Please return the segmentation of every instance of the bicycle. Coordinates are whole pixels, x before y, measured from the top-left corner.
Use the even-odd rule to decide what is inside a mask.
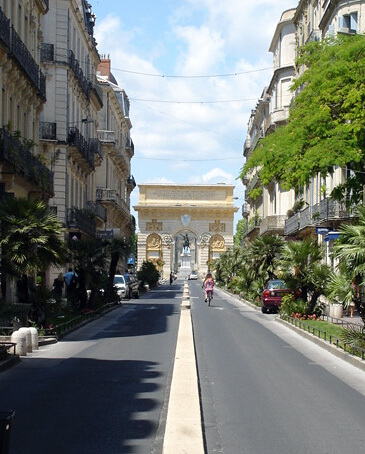
[[[213,290],[207,290],[207,301],[209,307],[211,302],[211,301],[213,298]]]

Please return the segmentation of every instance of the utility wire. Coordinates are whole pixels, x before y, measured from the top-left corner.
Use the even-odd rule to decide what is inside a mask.
[[[256,98],[241,99],[229,100],[218,100],[212,101],[214,100],[208,101],[185,101],[163,100],[153,99],[133,98],[128,98],[132,101],[149,102],[161,103],[170,104],[206,104],[227,103],[243,102],[254,101],[258,99]]]
[[[111,68],[113,72],[116,71],[139,75],[151,77],[168,78],[194,79],[195,78],[211,78],[228,77],[232,77],[265,71],[273,69],[272,65],[271,67],[263,68],[254,70],[239,72],[221,74],[195,75],[170,75],[164,74],[148,73],[129,70],[115,68]]]
[[[148,160],[155,161],[159,161],[180,162],[203,162],[222,161],[235,160],[239,160],[243,161],[243,157],[241,156],[232,157],[220,158],[211,158],[213,157],[202,159],[187,159],[161,158],[154,158],[142,157],[134,156],[133,159]]]

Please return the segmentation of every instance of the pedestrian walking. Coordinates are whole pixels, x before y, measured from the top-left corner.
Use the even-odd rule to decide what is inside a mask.
[[[53,291],[54,297],[58,300],[62,298],[63,290],[65,282],[64,280],[63,273],[59,273],[58,277],[54,279],[53,286]]]

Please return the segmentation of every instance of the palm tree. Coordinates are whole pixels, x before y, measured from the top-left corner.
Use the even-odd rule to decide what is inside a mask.
[[[251,265],[255,273],[256,277],[264,277],[264,279],[273,279],[277,278],[276,261],[279,258],[285,242],[283,238],[277,235],[266,235],[268,236],[256,237],[250,246],[250,256],[252,261]]]
[[[78,277],[78,293],[75,297],[74,304],[78,305],[82,308],[87,305],[87,289],[91,289],[91,294],[89,303],[92,307],[94,302],[96,302],[96,296],[101,286],[105,286],[102,283],[106,262],[106,251],[107,245],[103,240],[97,239],[86,240],[70,239],[68,245],[71,256],[71,260],[75,267]]]
[[[310,299],[306,313],[307,315],[313,312],[318,300],[319,296],[325,293],[326,284],[328,280],[330,269],[327,265],[321,263],[324,255],[323,247],[312,239],[307,239],[303,241],[291,241],[285,244],[280,258],[277,263],[282,276],[288,285],[296,291],[300,289],[303,300],[307,302],[310,295]]]
[[[63,229],[55,214],[51,212],[48,206],[42,200],[30,200],[22,198],[7,198],[0,203],[0,245],[2,253],[1,270],[3,297],[6,298],[6,276],[20,278],[34,276],[37,271],[44,271],[51,265],[59,265],[64,262],[66,251],[62,237]]]
[[[365,282],[365,207],[363,206],[357,208],[356,212],[357,218],[356,224],[351,225],[351,224],[344,225],[339,228],[341,234],[340,238],[333,247],[333,253],[340,263],[347,268],[348,272],[346,280],[347,285],[351,285],[354,279],[364,288]],[[355,305],[362,319],[365,324],[365,302],[360,300],[360,296],[354,295],[354,301]]]

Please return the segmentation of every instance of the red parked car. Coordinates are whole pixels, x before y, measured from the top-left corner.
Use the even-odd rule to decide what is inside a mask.
[[[281,305],[282,299],[284,295],[290,294],[294,295],[294,291],[286,287],[285,281],[281,280],[269,280],[266,284],[261,296],[261,306],[262,314],[273,310],[277,311]]]

